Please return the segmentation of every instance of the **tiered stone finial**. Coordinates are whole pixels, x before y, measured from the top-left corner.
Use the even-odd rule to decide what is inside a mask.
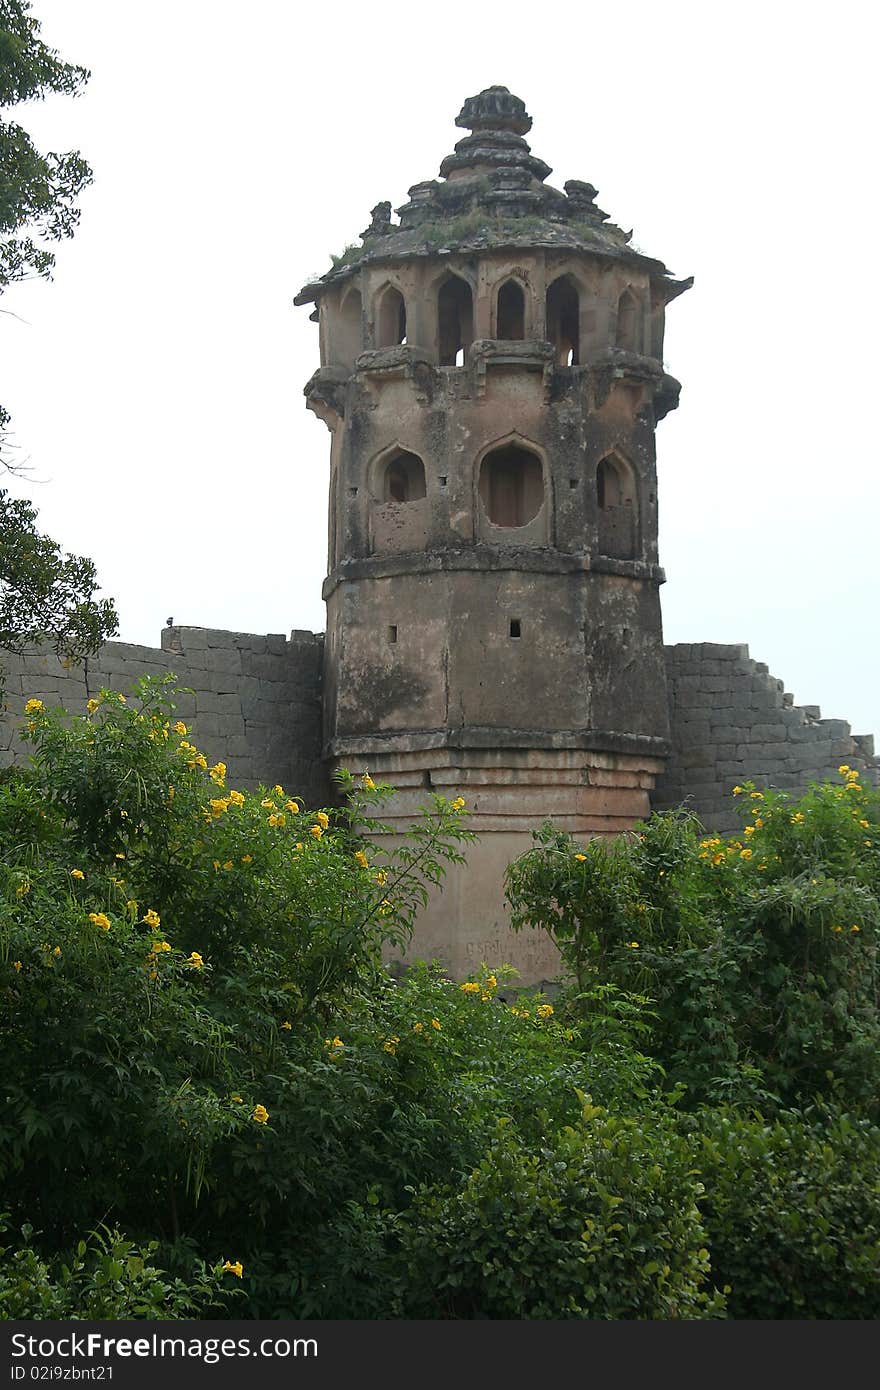
[[[523,101],[504,86],[496,85],[466,99],[454,124],[473,132],[456,144],[454,153],[444,160],[440,169],[441,176],[448,178],[478,169],[517,169],[542,183],[552,171],[549,165],[531,155],[530,147],[522,137],[531,129],[532,122]]]

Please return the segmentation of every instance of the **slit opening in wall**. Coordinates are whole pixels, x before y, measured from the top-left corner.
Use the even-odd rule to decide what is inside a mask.
[[[442,474],[439,478],[439,485],[442,487],[446,487],[448,482],[447,476],[442,476]]]
[[[389,625],[387,629],[387,638],[389,643],[393,644],[397,643],[398,637],[398,629],[397,625]]]
[[[356,497],[358,494],[358,490],[357,486],[351,486],[349,489],[349,495],[352,497]]]
[[[577,488],[579,483],[579,479],[575,478],[569,478],[569,487],[573,490]]]
[[[509,626],[509,634],[511,639],[519,639],[521,636],[521,620],[517,619],[511,619]]]

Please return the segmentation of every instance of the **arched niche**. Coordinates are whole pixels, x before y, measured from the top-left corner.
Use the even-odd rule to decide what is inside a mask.
[[[427,547],[430,517],[426,489],[426,475],[424,463],[420,455],[395,444],[373,461],[370,472],[370,489],[372,496],[370,511],[370,545],[373,553],[419,551]]]
[[[473,339],[473,296],[471,288],[461,277],[449,272],[439,283],[437,295],[438,343],[439,365],[444,366],[462,365]]]
[[[519,441],[509,441],[491,449],[484,454],[479,467],[478,492],[484,515],[492,526],[507,529],[519,529],[527,527],[537,519],[543,508],[545,496],[544,472],[541,457]]]
[[[404,297],[394,285],[388,285],[381,291],[377,301],[377,308],[375,317],[376,331],[376,347],[381,348],[396,346],[406,341],[407,329],[406,307]]]
[[[562,275],[551,283],[546,294],[546,337],[554,346],[557,366],[579,365],[580,360],[580,299],[577,287],[569,275]]]
[[[523,289],[516,279],[511,278],[505,281],[498,290],[496,304],[496,338],[500,340],[523,341],[526,336],[526,301]]]
[[[619,454],[613,453],[600,460],[596,473],[596,489],[599,549],[601,554],[614,558],[632,559],[637,557],[639,544],[637,487],[635,475],[630,465]]]
[[[363,349],[363,330],[362,326],[363,314],[362,298],[358,288],[352,288],[344,295],[338,319],[336,356],[341,365],[353,367],[355,360]]]
[[[618,299],[615,344],[620,349],[634,353],[641,352],[640,313],[640,306],[636,298],[630,290],[624,290]]]
[[[424,464],[421,458],[414,453],[401,449],[396,449],[381,460],[377,480],[377,494],[383,503],[403,505],[426,498],[426,480]]]

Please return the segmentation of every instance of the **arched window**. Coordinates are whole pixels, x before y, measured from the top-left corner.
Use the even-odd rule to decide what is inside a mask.
[[[360,292],[356,289],[350,289],[343,301],[338,323],[337,357],[342,365],[353,366],[355,360],[362,350],[362,300]]]
[[[441,283],[438,293],[438,330],[439,362],[441,366],[462,365],[466,351],[473,340],[473,303],[471,289],[465,281],[456,275],[450,274]]]
[[[404,504],[426,498],[426,485],[424,464],[420,457],[408,451],[399,450],[385,460],[381,476],[381,495],[383,501],[395,504]]]
[[[638,302],[630,291],[626,290],[621,295],[618,302],[616,337],[616,347],[631,352],[639,352],[641,348],[639,328],[639,318],[640,314]]]
[[[508,280],[499,289],[497,300],[496,339],[522,341],[525,337],[525,297],[521,287],[515,280]]]
[[[638,514],[635,477],[628,464],[615,455],[602,458],[597,467],[596,481],[598,510],[599,549],[602,554],[617,558],[636,558],[638,543]]]
[[[555,348],[557,365],[577,365],[579,361],[580,309],[578,290],[569,276],[561,276],[549,286],[546,298],[546,335]]]
[[[523,527],[538,515],[544,501],[544,484],[541,460],[529,450],[518,445],[508,444],[495,449],[486,454],[481,463],[479,481],[480,498],[489,520],[496,526],[508,528]]]
[[[405,342],[407,330],[406,321],[406,308],[403,296],[394,286],[388,286],[383,293],[379,302],[377,330],[377,346],[381,348],[394,346]]]

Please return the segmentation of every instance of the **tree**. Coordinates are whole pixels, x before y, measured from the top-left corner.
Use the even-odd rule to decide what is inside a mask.
[[[14,499],[0,488],[0,649],[18,652],[31,641],[51,640],[58,656],[73,662],[98,649],[102,641],[118,629],[113,602],[93,598],[98,584],[91,560],[63,554],[58,544],[35,529],[36,512],[28,502]],[[72,236],[79,219],[77,196],[92,180],[91,169],[78,153],[40,154],[27,132],[16,123],[0,119],[0,291],[32,274],[49,279],[56,259],[46,243]],[[0,109],[43,97],[50,93],[75,94],[90,76],[84,68],[66,63],[39,38],[39,22],[31,15],[29,0],[0,0]],[[10,455],[9,412],[0,405],[0,466],[17,471]]]
[[[80,214],[75,199],[92,180],[92,171],[79,153],[40,153],[26,131],[14,122],[0,120],[0,290],[32,273],[49,279],[56,259],[45,243],[73,236]],[[43,97],[50,93],[75,94],[90,76],[86,69],[66,63],[39,38],[39,22],[31,15],[28,0],[0,0],[0,109]]]

